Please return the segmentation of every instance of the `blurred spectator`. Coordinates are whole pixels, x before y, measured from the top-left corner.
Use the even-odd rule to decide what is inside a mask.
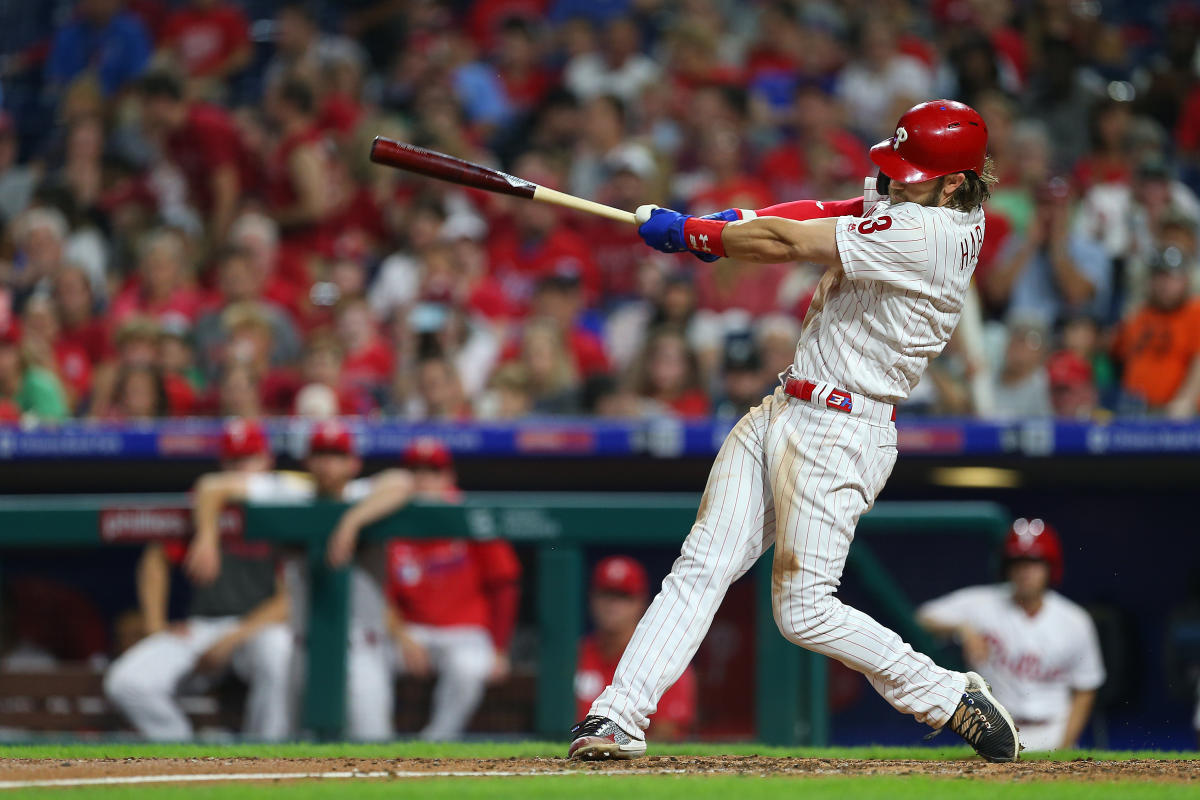
[[[35,290],[47,288],[64,267],[68,229],[65,217],[55,209],[36,207],[30,209],[18,218],[12,230],[15,251],[11,261],[0,261],[0,284],[10,289],[16,309],[20,310],[24,302]],[[104,275],[88,274],[92,286],[103,285]]]
[[[36,170],[28,165],[18,163],[19,143],[15,122],[10,112],[0,110],[0,226],[15,219],[29,206],[38,177]]]
[[[122,420],[141,421],[167,416],[170,410],[163,375],[156,366],[132,365],[124,368],[117,375],[114,390],[113,403],[109,412],[109,418]]]
[[[994,269],[990,271],[985,289],[995,304],[1006,303],[1009,320],[1036,321],[1046,329],[1067,314],[1085,311],[1107,317],[1112,278],[1110,258],[1097,244],[1070,229],[1070,188],[1066,181],[1056,178],[1044,185],[1036,196],[1036,211],[1025,236],[1014,236]]]
[[[1087,86],[1079,66],[1079,57],[1071,42],[1060,38],[1050,38],[1041,42],[1039,70],[1030,83],[1026,96],[1026,110],[1029,116],[1044,123],[1050,135],[1053,168],[1060,173],[1069,170],[1078,155],[1088,151],[1088,127],[1079,123],[1088,119],[1091,108],[1098,98]]]
[[[509,17],[502,23],[496,53],[497,68],[507,96],[516,112],[527,113],[538,107],[554,85],[556,76],[544,65],[543,39],[530,21],[516,17]]]
[[[645,260],[638,273],[639,295],[633,302],[625,304],[609,315],[605,330],[607,349],[615,366],[620,370],[628,369],[637,358],[649,331],[660,326],[670,326],[690,332],[696,311],[697,299],[694,279],[689,272],[682,270],[669,272],[666,263],[656,260]]]
[[[574,681],[577,716],[585,718],[593,702],[612,681],[617,665],[647,604],[649,593],[649,582],[644,568],[635,559],[625,556],[611,556],[600,561],[593,572],[588,602],[594,630],[579,643],[579,651]],[[697,720],[697,687],[696,676],[689,665],[675,683],[663,695],[656,712],[649,720],[656,740],[671,741],[688,738]]]
[[[602,338],[583,324],[582,313],[584,309],[583,293],[578,274],[569,272],[545,276],[540,280],[533,300],[532,311],[534,318],[548,322],[556,327],[561,338],[565,340],[572,356],[576,373],[585,378],[593,374],[609,372],[609,363]],[[511,347],[505,355],[510,358],[516,355],[520,347]]]
[[[383,339],[365,299],[351,297],[341,302],[336,311],[336,334],[345,349],[345,360],[343,366],[343,380],[352,385],[358,386],[368,391],[383,387],[391,377],[395,365],[392,352]]]
[[[28,356],[33,363],[54,373],[65,393],[70,410],[78,409],[91,390],[92,363],[86,350],[78,344],[61,336],[61,326],[56,307],[48,295],[39,293],[35,295],[27,302],[22,320],[23,344]]]
[[[248,164],[249,155],[232,118],[226,111],[214,105],[186,100],[184,85],[169,72],[155,71],[141,80],[142,124],[149,138],[157,143],[165,159],[181,172],[186,184],[188,202],[203,216],[211,242],[218,243],[225,240],[242,196],[253,184],[254,176]]]
[[[522,202],[513,206],[513,224],[495,232],[490,244],[489,259],[493,276],[499,281],[508,300],[516,310],[522,312],[528,309],[537,281],[545,275],[573,271],[579,274],[589,306],[598,296],[601,289],[600,277],[593,262],[589,245],[577,231],[562,222],[560,210],[543,203]],[[515,171],[527,179],[552,188],[558,185],[558,180],[540,156],[531,154],[517,161]]]
[[[933,96],[933,77],[927,66],[918,59],[897,49],[899,34],[884,16],[868,15],[859,25],[854,38],[853,57],[839,75],[836,92],[841,103],[850,113],[849,123],[862,137],[872,143],[893,135],[892,123],[903,111],[915,103]]]
[[[773,390],[772,386],[763,379],[762,359],[752,334],[747,331],[726,337],[722,370],[722,384],[714,412],[717,417],[740,418],[752,407],[762,402],[763,398]]]
[[[288,77],[269,98],[268,114],[279,130],[279,139],[270,153],[267,165],[266,197],[271,214],[280,227],[282,244],[307,254],[314,252],[329,252],[330,232],[325,226],[331,210],[326,187],[330,168],[322,134],[316,124],[316,101],[311,84],[297,77]]]
[[[1050,417],[1053,412],[1048,378],[1045,367],[1046,334],[1043,326],[1017,323],[1012,325],[1004,360],[995,382],[995,404],[994,416],[1003,419],[1016,419]]]
[[[1060,334],[1060,354],[1069,353],[1088,368],[1089,381],[1099,394],[1099,403],[1107,407],[1112,406],[1118,386],[1117,372],[1108,352],[1104,329],[1095,318],[1085,315],[1080,315],[1064,320]]]
[[[264,296],[267,276],[251,250],[237,247],[228,247],[219,253],[217,259],[217,285],[215,295],[216,305],[198,318],[193,333],[200,364],[209,378],[213,377],[219,369],[224,341],[223,313],[229,307],[236,304],[253,303],[266,318],[271,328],[272,349],[271,363],[276,366],[291,364],[297,360],[301,350],[298,332],[287,312]]]
[[[1112,183],[1128,184],[1131,180],[1133,171],[1129,149],[1129,131],[1132,118],[1132,108],[1128,101],[1105,99],[1095,104],[1089,118],[1089,133],[1091,140],[1091,149],[1074,163],[1073,176],[1076,185],[1080,191],[1085,192],[1095,184]]]
[[[236,4],[222,0],[190,0],[186,5],[173,11],[167,19],[158,42],[159,53],[183,72],[192,82],[192,95],[212,98],[220,96],[223,82],[247,66],[252,55],[249,24],[245,14]]]
[[[1155,249],[1164,245],[1156,240],[1164,224],[1171,220],[1178,224],[1188,220],[1194,233],[1200,223],[1200,201],[1192,191],[1172,176],[1169,166],[1161,155],[1151,155],[1138,164],[1131,185],[1111,183],[1096,186],[1085,196],[1074,227],[1078,233],[1101,243],[1110,256],[1126,267],[1126,285],[1121,287],[1128,296],[1124,305],[1127,309],[1145,294],[1144,284],[1146,273],[1145,265]]]
[[[491,379],[488,390],[481,399],[477,409],[479,418],[506,420],[518,419],[529,415],[533,409],[533,400],[528,373],[524,365],[519,363],[508,363],[497,368]]]
[[[1150,285],[1146,304],[1121,324],[1114,346],[1114,354],[1123,365],[1122,387],[1125,395],[1119,410],[1128,412],[1148,409],[1178,419],[1192,418],[1197,414],[1200,397],[1200,299],[1192,298],[1183,255],[1176,248],[1169,248],[1156,255],[1152,263]]]
[[[202,297],[195,287],[186,246],[181,235],[172,230],[161,229],[152,233],[141,245],[137,272],[113,301],[110,316],[115,323],[119,324],[135,315],[146,315],[161,319],[178,317],[191,322],[198,315],[202,302]]]
[[[639,33],[636,23],[629,17],[617,17],[608,23],[600,39],[601,45],[599,50],[576,55],[565,65],[563,77],[565,86],[581,100],[589,100],[604,94],[612,95],[627,104],[636,100],[645,86],[658,77],[660,69],[654,60],[639,51]]]
[[[135,15],[124,10],[125,0],[80,0],[70,21],[59,27],[55,33],[46,63],[46,79],[51,89],[60,92],[77,77],[84,75],[95,81],[106,96],[114,95],[143,70],[151,55],[151,40],[143,23]]]
[[[458,374],[451,362],[442,357],[430,357],[422,360],[416,367],[416,402],[410,410],[410,416],[417,419],[442,420],[465,420],[471,418],[472,412],[463,390]]]
[[[105,320],[96,314],[97,308],[89,279],[83,269],[73,265],[68,265],[57,273],[52,284],[54,301],[61,326],[60,339],[86,352],[89,363],[94,367],[112,355],[112,344],[109,326]]]
[[[527,322],[522,337],[519,359],[527,372],[534,414],[571,414],[580,411],[580,379],[563,332],[554,320],[535,318]]]
[[[706,416],[710,410],[709,397],[702,391],[699,365],[695,353],[681,333],[669,328],[661,328],[651,334],[644,347],[640,362],[636,367],[636,386],[638,394],[657,403],[660,412],[685,417]]]
[[[58,380],[52,372],[31,362],[22,349],[21,332],[17,323],[11,319],[5,328],[0,331],[0,422],[13,423],[26,419],[49,422],[59,421],[71,415],[67,398]]]

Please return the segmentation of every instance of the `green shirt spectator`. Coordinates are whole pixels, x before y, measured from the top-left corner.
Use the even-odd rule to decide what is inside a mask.
[[[65,393],[56,376],[46,369],[28,363],[20,348],[20,329],[13,323],[0,332],[0,419],[29,415],[41,421],[57,421],[69,417],[69,411]]]

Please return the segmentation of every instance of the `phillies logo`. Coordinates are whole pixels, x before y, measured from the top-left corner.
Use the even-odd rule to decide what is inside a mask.
[[[689,234],[690,245],[690,249],[695,250],[701,250],[707,253],[711,253],[711,249],[709,243],[709,234],[700,234],[698,237],[694,234]]]
[[[826,400],[826,405],[830,408],[847,413],[852,412],[853,406],[851,396],[847,393],[837,389],[833,389],[830,393]]]
[[[908,139],[908,133],[904,127],[897,127],[893,142],[893,149],[898,151],[900,144]]]

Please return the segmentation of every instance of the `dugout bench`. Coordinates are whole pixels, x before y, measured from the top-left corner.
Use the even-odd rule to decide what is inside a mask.
[[[561,739],[574,721],[573,681],[577,643],[583,631],[585,600],[584,547],[678,546],[691,528],[700,499],[698,494],[568,493],[479,493],[469,493],[461,505],[415,503],[363,531],[364,542],[399,537],[499,537],[534,548],[539,645],[534,723],[538,735]],[[344,716],[344,693],[326,688],[344,685],[349,572],[324,567],[324,542],[346,505],[322,501],[302,506],[250,505],[244,509],[245,536],[306,550],[312,577],[307,679],[303,727],[319,739],[340,739]],[[179,534],[181,519],[154,516],[154,509],[181,509],[182,495],[0,497],[0,549],[99,546]],[[767,556],[756,567],[756,737],[765,744],[826,746],[829,736],[826,663],[823,658],[791,645],[776,631],[771,610],[771,558]],[[994,502],[882,502],[861,519],[847,566],[895,617],[897,632],[919,650],[933,649],[931,638],[915,624],[911,602],[861,537],[919,532],[951,532],[1000,540],[1011,521],[1006,509]],[[112,535],[123,519],[137,535],[125,538]],[[138,522],[137,509],[151,512],[145,524]]]

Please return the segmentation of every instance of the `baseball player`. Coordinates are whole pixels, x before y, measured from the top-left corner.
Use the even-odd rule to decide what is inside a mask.
[[[590,600],[593,631],[580,642],[574,685],[578,715],[585,716],[592,703],[612,680],[620,657],[632,636],[639,619],[646,608],[648,597],[648,577],[640,563],[627,556],[613,556],[599,561],[593,572]],[[697,686],[693,671],[689,665],[678,680],[665,692],[654,715],[649,719],[658,738],[669,741],[685,738],[691,731],[696,720]]]
[[[1031,751],[1074,747],[1089,718],[1097,689],[1105,682],[1105,672],[1094,623],[1085,610],[1048,587],[1061,581],[1063,566],[1062,546],[1055,530],[1040,519],[1016,519],[1005,540],[1002,551],[1007,582],[994,585],[967,587],[923,604],[918,610],[918,622],[935,634],[953,636],[960,641],[969,666],[987,672],[998,698],[1005,702],[1021,730],[1022,741]]]
[[[751,213],[730,209],[705,219],[651,206],[638,208],[641,237],[661,252],[691,251],[707,261],[725,256],[753,263],[814,262],[827,265],[807,314],[793,364],[781,377],[781,386],[736,424],[716,457],[694,525],[671,572],[636,629],[610,684],[572,731],[568,755],[581,758],[632,758],[646,752],[643,732],[664,691],[676,681],[697,650],[728,587],[774,544],[773,609],[777,625],[788,641],[839,660],[863,674],[891,706],[937,729],[951,727],[988,761],[1016,761],[1020,747],[1015,724],[978,673],[944,670],[869,616],[845,605],[835,596],[858,518],[871,507],[897,459],[894,405],[904,400],[954,331],[984,237],[983,205],[992,182],[985,122],[972,108],[946,99],[917,104],[900,118],[893,136],[870,149],[884,197],[866,208],[864,199],[835,203],[798,201]]]
[[[241,502],[290,505],[312,502],[320,498],[341,500],[355,504],[344,513],[330,539],[331,562],[348,563],[353,547],[344,558],[332,556],[337,542],[356,539],[359,529],[396,511],[412,497],[412,477],[404,470],[386,470],[370,478],[356,478],[361,468],[350,430],[337,419],[318,422],[311,432],[306,463],[308,473],[281,471],[248,474],[225,472],[201,480],[196,495],[196,536],[186,562],[197,582],[211,581],[224,572],[215,521],[223,505]],[[346,697],[348,737],[361,740],[382,740],[393,736],[393,707],[392,658],[388,644],[385,603],[380,582],[357,564],[351,571]],[[290,604],[289,616],[293,633],[300,642],[306,635],[309,579],[305,557],[287,558],[283,571]],[[303,658],[294,658],[291,684],[293,705],[303,681]]]
[[[508,648],[515,625],[519,596],[520,565],[511,545],[505,540],[415,539],[388,542],[386,554],[386,592],[392,606],[391,624],[400,670],[415,675],[436,674],[430,719],[418,736],[429,741],[459,739],[484,695],[486,685],[504,679],[509,672]],[[407,448],[402,460],[412,479],[414,496],[440,502],[456,502],[461,498],[450,453],[444,445],[433,439],[420,439]],[[353,550],[354,541],[330,542],[342,557]]]
[[[208,679],[230,667],[249,684],[243,733],[257,740],[282,740],[292,733],[288,684],[294,639],[287,625],[287,598],[278,585],[276,555],[267,543],[234,540],[225,541],[223,569],[215,580],[197,581],[193,589],[188,619],[168,626],[169,563],[178,563],[183,555],[180,543],[148,544],[137,567],[137,589],[147,636],[119,657],[111,666],[103,681],[106,695],[145,737],[156,740],[186,740],[193,737],[192,725],[175,698],[182,683],[190,678]],[[252,482],[265,474],[272,464],[264,431],[257,423],[238,420],[226,425],[219,445],[224,473]],[[199,480],[198,487],[212,479],[207,475]]]

